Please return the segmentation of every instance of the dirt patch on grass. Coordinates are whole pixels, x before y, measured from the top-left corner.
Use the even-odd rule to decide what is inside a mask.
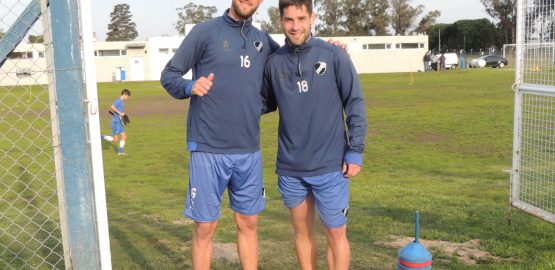
[[[213,246],[213,259],[216,260],[224,259],[230,262],[240,262],[239,257],[237,251],[237,245],[234,243],[214,243]]]
[[[426,133],[421,135],[420,134],[419,140],[420,142],[427,143],[440,143],[445,142],[449,140],[449,137],[445,135],[437,133]]]
[[[145,116],[160,115],[164,116],[167,115],[184,114],[187,112],[189,105],[189,101],[185,100],[178,100],[167,97],[153,97],[148,100],[141,100],[141,103],[135,102],[136,103],[130,102],[126,103],[126,112],[132,117],[140,117]]]
[[[144,219],[152,222],[161,222],[161,218],[157,215],[149,215],[145,214],[141,217]]]
[[[433,254],[438,251],[450,257],[459,259],[459,261],[469,265],[475,265],[481,262],[488,261],[502,262],[505,261],[516,261],[512,258],[503,258],[492,255],[482,249],[481,242],[479,239],[475,239],[462,243],[454,243],[446,241],[430,240],[418,240]],[[376,244],[392,248],[401,248],[413,241],[414,241],[414,238],[408,237],[404,237],[392,236],[390,242],[377,242]]]

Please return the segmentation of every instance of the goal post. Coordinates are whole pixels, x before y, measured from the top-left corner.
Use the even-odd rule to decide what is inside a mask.
[[[111,261],[100,133],[98,101],[96,84],[90,0],[0,0],[0,45],[0,269],[111,269]]]
[[[66,234],[69,254],[66,254],[66,269],[71,264],[70,268],[81,269],[111,269],[106,205],[101,149],[96,81],[94,70],[93,40],[91,22],[91,3],[87,0],[49,0],[50,17],[51,33],[53,43],[52,58],[55,90],[56,94],[56,108],[58,112],[58,119],[61,159],[59,189],[59,194],[63,194],[60,213],[68,228]]]
[[[515,84],[514,83],[515,97],[514,130],[513,145],[513,160],[511,176],[511,205],[528,213],[555,224],[555,65],[554,61],[555,41],[555,33],[551,30],[554,22],[555,7],[547,2],[534,0],[517,0],[517,32]]]

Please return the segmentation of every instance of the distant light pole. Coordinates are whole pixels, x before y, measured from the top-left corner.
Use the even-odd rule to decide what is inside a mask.
[[[442,50],[441,47],[441,29],[439,29],[439,43],[438,50],[439,48],[439,52],[440,54]]]

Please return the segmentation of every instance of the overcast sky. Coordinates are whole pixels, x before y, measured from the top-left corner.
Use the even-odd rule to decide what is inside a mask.
[[[177,21],[178,17],[176,8],[182,7],[190,2],[217,7],[218,11],[217,15],[222,14],[225,10],[231,6],[231,0],[156,0],[152,1],[144,0],[92,0],[93,4],[92,12],[94,30],[97,34],[98,41],[104,41],[106,36],[107,29],[110,19],[110,14],[113,10],[114,6],[121,3],[127,3],[131,7],[132,19],[137,25],[137,29],[139,33],[137,40],[145,40],[149,37],[164,35],[177,35],[174,25]],[[412,6],[422,4],[426,6],[426,12],[430,10],[438,10],[442,13],[438,21],[441,23],[451,23],[463,19],[472,19],[487,18],[491,19],[485,12],[480,0],[412,0]],[[277,6],[278,0],[265,0],[259,8],[257,18],[262,20],[267,19],[267,8],[273,6]]]

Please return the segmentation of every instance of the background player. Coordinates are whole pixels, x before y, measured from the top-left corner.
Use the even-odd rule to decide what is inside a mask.
[[[124,102],[131,96],[131,92],[127,89],[121,91],[121,96],[117,99],[114,102],[111,106],[110,109],[112,115],[111,122],[112,136],[102,135],[102,139],[112,142],[117,143],[119,140],[118,155],[124,156],[128,155],[124,151],[124,147],[127,139],[126,132],[124,126],[120,117],[123,117],[125,115],[124,110]],[[121,140],[120,140],[119,136],[121,136]]]

